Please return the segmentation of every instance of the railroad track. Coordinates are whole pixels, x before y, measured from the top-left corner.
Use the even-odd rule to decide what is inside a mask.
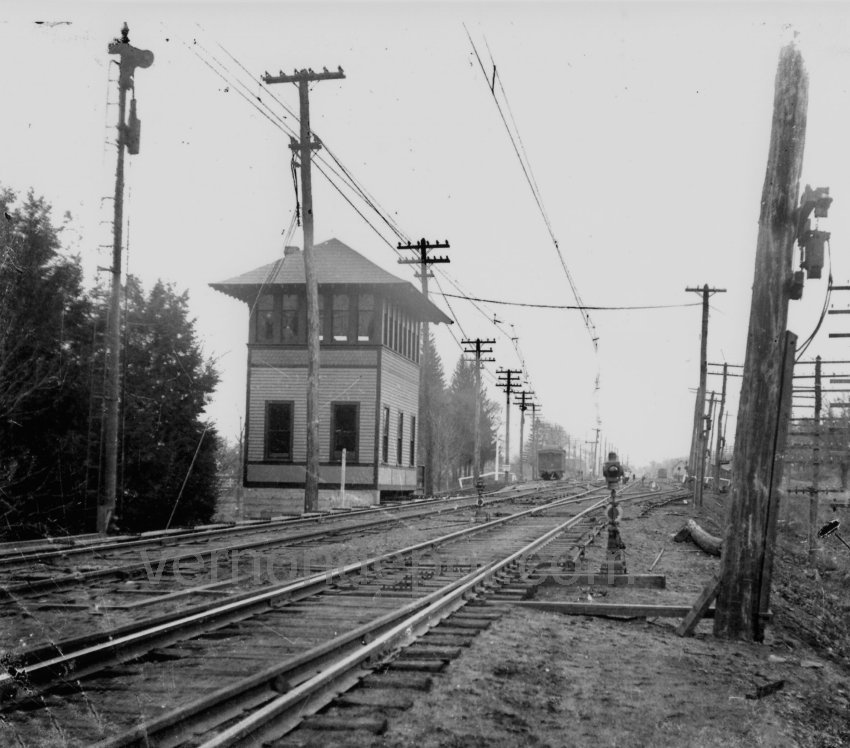
[[[23,694],[1,712],[0,737],[24,745],[89,745],[104,739],[104,745],[150,744],[177,745],[197,741],[189,736],[204,730],[213,742],[229,732],[225,722],[260,705],[275,713],[271,730],[281,735],[288,723],[278,708],[289,702],[317,706],[363,674],[363,668],[466,604],[468,597],[488,584],[499,586],[527,575],[520,563],[546,546],[561,559],[579,550],[598,529],[598,521],[579,526],[606,503],[601,499],[575,514],[576,499],[561,499],[335,570],[331,570],[181,619],[149,625],[91,646],[63,646],[66,655],[22,667],[0,680],[0,687],[8,693],[16,688]],[[237,732],[253,745],[257,730],[240,727]],[[321,671],[321,684],[313,683]]]
[[[46,642],[67,639],[95,629],[113,629],[141,619],[178,614],[188,606],[196,607],[210,600],[244,597],[248,591],[340,564],[343,558],[364,558],[364,547],[375,553],[443,533],[452,526],[469,522],[464,512],[476,504],[474,499],[466,499],[364,519],[352,518],[346,523],[335,522],[321,528],[301,528],[227,545],[176,547],[156,554],[145,547],[138,551],[144,560],[112,556],[102,560],[102,568],[81,568],[32,583],[5,586],[5,600],[0,600],[0,616],[6,633],[4,659],[18,661],[45,647]],[[539,490],[519,491],[484,499],[484,506],[494,512],[501,506],[541,501],[576,490],[563,484]]]
[[[154,537],[103,543],[56,550],[9,554],[0,558],[0,599],[20,598],[35,593],[118,578],[124,579],[145,574],[150,563],[166,556],[169,565],[205,554],[250,550],[297,540],[321,539],[338,532],[359,532],[372,528],[403,522],[407,519],[461,510],[476,505],[477,499],[472,496],[416,502],[398,507],[360,510],[346,514],[283,520],[254,526],[219,529],[214,531],[180,532],[174,535],[158,534]],[[567,485],[563,484],[489,495],[483,499],[485,505],[515,501],[524,496],[539,500],[563,492]],[[253,536],[249,541],[232,543],[231,538],[247,534]]]

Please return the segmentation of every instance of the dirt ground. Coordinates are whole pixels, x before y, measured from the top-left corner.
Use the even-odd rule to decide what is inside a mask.
[[[417,698],[413,707],[390,719],[387,732],[358,743],[375,746],[717,746],[809,746],[828,747],[850,746],[850,565],[841,557],[837,541],[819,570],[805,564],[804,543],[794,522],[785,521],[774,574],[773,617],[762,645],[714,639],[711,621],[700,622],[694,637],[682,638],[674,633],[680,619],[618,620],[515,608],[485,631],[433,683],[431,690]],[[646,573],[661,549],[665,550],[652,573],[666,574],[665,590],[588,587],[538,587],[536,599],[691,604],[720,562],[689,543],[674,544],[671,537],[693,514],[691,506],[669,505],[639,517],[636,509],[627,510],[621,526],[630,573]],[[696,518],[705,529],[718,533],[723,497],[707,496],[705,509]],[[604,533],[588,553],[587,569],[595,571],[603,555]],[[769,695],[754,699],[757,687],[782,680],[784,686]]]

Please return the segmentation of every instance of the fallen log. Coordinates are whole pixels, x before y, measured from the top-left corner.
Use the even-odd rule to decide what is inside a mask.
[[[720,556],[722,547],[722,539],[710,534],[703,529],[691,518],[686,524],[673,538],[675,542],[683,542],[690,539],[700,548],[711,555]]]

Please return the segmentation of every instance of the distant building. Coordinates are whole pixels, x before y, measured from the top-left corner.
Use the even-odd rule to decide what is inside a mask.
[[[450,319],[411,284],[390,274],[335,238],[314,247],[314,265],[318,283],[320,324],[319,438],[319,508],[336,505],[340,496],[343,448],[346,452],[345,483],[346,505],[378,503],[381,495],[411,492],[416,488],[420,336],[421,321],[451,323]],[[298,248],[287,246],[283,259],[210,286],[249,305],[247,405],[243,479],[245,485],[243,515],[249,517],[299,512],[303,507],[306,460],[306,404],[307,382],[306,291],[303,256]]]

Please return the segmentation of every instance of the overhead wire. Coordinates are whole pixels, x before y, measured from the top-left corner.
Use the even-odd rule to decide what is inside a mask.
[[[563,256],[559,243],[544,205],[527,156],[524,159],[517,141],[521,139],[517,128],[515,135],[509,124],[495,91],[495,81],[499,80],[500,89],[508,107],[507,96],[494,62],[494,86],[487,85],[491,94],[528,184],[543,219],[559,260],[579,309],[581,310],[585,325],[591,338],[594,351],[598,351],[598,335],[594,324],[582,300],[576,284]],[[464,23],[464,29],[486,82],[489,77],[468,28]]]
[[[381,220],[397,239],[403,242],[410,242],[409,236],[367,190],[312,128],[310,133],[322,143],[323,149],[333,163],[324,158],[321,150],[314,157],[313,164],[316,169],[384,243],[401,259],[402,255],[397,246],[390,241],[353,201],[331,174],[366,204]],[[218,77],[274,126],[292,138],[297,137],[295,132],[282,115],[234,74],[233,70],[195,38],[192,45],[183,42],[184,46],[188,49]],[[298,121],[298,116],[266,86],[255,78],[238,59],[221,44],[216,45],[267,94],[269,98],[284,110],[293,120]],[[438,289],[464,337],[466,335],[451,304],[438,281]],[[459,349],[464,347],[451,328],[447,328]],[[489,321],[492,317],[475,304],[477,310]],[[447,275],[442,275],[462,293],[462,289]],[[518,353],[525,375],[529,377],[523,357]],[[274,265],[270,270],[269,279],[276,271]],[[519,351],[515,336],[513,336],[515,350]],[[458,298],[474,298],[467,295]]]

